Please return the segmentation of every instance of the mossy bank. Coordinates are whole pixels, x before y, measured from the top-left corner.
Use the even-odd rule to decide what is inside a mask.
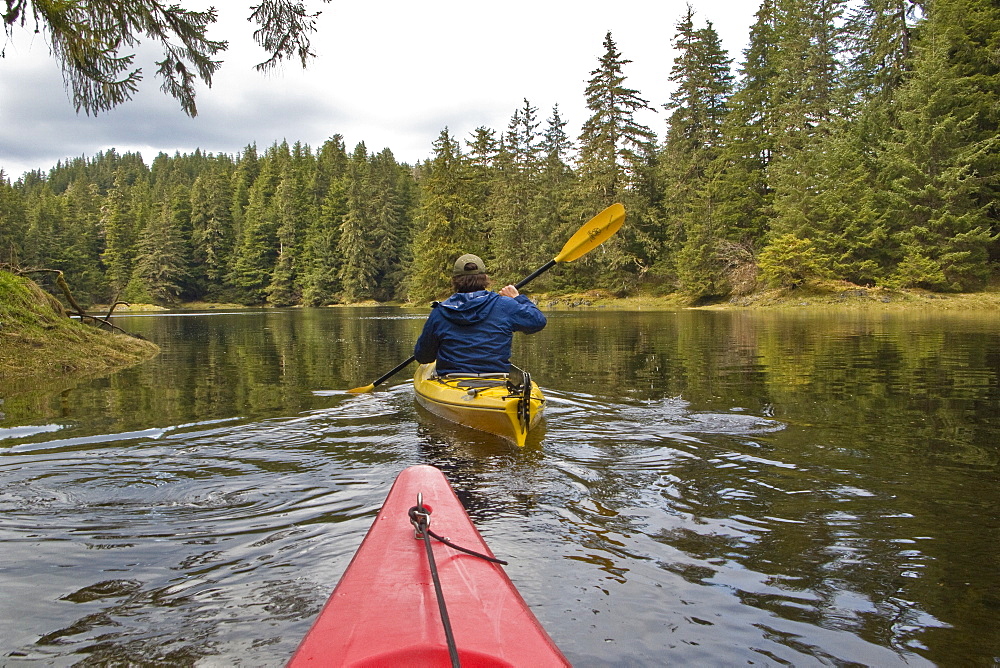
[[[599,290],[570,294],[531,294],[542,308],[555,309],[580,308],[604,308],[614,310],[670,310],[685,309],[734,310],[773,310],[817,308],[822,309],[903,311],[1000,311],[1000,289],[971,293],[938,293],[914,289],[894,290],[878,287],[866,287],[839,281],[812,281],[793,289],[785,288],[759,291],[716,301],[694,302],[679,294],[661,296],[643,295],[616,297]]]
[[[690,298],[678,293],[662,295],[640,294],[617,296],[605,290],[566,293],[526,292],[529,297],[545,310],[556,310],[596,308],[621,311],[698,309],[709,310],[775,310],[816,308],[823,309],[898,311],[1000,311],[1000,285],[980,292],[966,293],[942,293],[916,289],[894,289],[860,286],[845,281],[813,280],[794,288],[764,289],[723,299],[693,302]],[[423,309],[429,307],[428,303],[366,301],[332,304],[331,308],[348,308],[386,306]],[[173,304],[174,309],[197,310],[240,309],[249,307],[238,304],[198,302]],[[166,307],[150,304],[119,305],[117,311],[123,312],[168,310]],[[97,310],[107,310],[107,306],[96,306]]]
[[[66,317],[59,302],[30,280],[0,270],[0,396],[78,377],[97,376],[149,359],[159,352],[159,348],[152,342],[123,334],[101,330]]]

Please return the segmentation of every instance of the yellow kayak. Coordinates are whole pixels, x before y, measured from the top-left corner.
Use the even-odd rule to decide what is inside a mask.
[[[541,417],[545,400],[540,389],[526,373],[469,375],[459,374],[437,375],[435,363],[419,365],[413,380],[416,399],[425,408],[436,415],[471,428],[499,435],[512,441],[519,447],[523,447],[529,430],[537,424]]]

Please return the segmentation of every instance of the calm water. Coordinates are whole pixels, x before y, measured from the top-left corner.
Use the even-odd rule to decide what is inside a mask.
[[[131,316],[118,321],[162,345],[161,357],[108,378],[73,384],[57,395],[6,397],[0,426],[0,665],[280,666],[292,653],[355,551],[398,471],[426,462],[443,468],[486,539],[555,641],[576,666],[745,665],[996,665],[1000,660],[1000,315],[552,311],[546,331],[515,340],[515,361],[530,370],[549,398],[545,423],[525,450],[439,420],[416,407],[404,374],[367,396],[342,391],[369,382],[408,356],[427,312],[376,308]]]

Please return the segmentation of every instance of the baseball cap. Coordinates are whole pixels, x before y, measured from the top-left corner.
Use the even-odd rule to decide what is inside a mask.
[[[464,254],[457,259],[453,271],[453,276],[469,275],[486,274],[485,265],[481,258],[473,254]]]

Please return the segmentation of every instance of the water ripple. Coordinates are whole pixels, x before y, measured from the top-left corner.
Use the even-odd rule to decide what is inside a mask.
[[[659,666],[670,660],[697,665],[921,665],[927,663],[914,648],[923,630],[946,625],[905,595],[912,581],[933,583],[936,546],[917,514],[903,514],[876,480],[810,440],[808,430],[743,408],[698,410],[681,397],[628,402],[584,393],[549,391],[546,422],[524,450],[421,413],[406,382],[366,394],[318,391],[326,405],[258,419],[239,417],[84,434],[68,424],[5,434],[9,447],[0,451],[0,562],[4,596],[0,598],[0,637],[5,638],[5,658],[56,664],[82,660],[91,665],[280,665],[289,657],[354,553],[399,469],[418,462],[441,466],[495,553],[512,561],[507,570],[542,620],[577,665]],[[33,611],[20,621],[25,604]]]

